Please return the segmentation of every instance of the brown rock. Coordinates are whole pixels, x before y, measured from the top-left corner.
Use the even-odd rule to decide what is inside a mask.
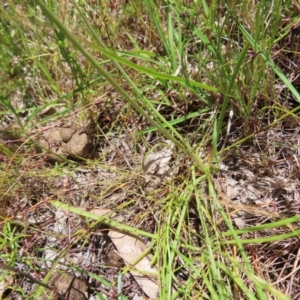
[[[73,135],[70,141],[68,142],[66,148],[69,155],[76,157],[85,157],[91,154],[93,146],[88,135],[84,132],[82,132],[78,129]]]
[[[48,285],[54,288],[59,294],[64,296],[66,299],[79,300],[84,300],[88,299],[87,294],[88,287],[85,281],[77,278],[73,275],[63,272],[57,272],[51,275]],[[44,295],[42,295],[40,299],[44,300],[49,299],[58,299],[58,298],[54,291],[45,290]]]
[[[62,141],[66,143],[70,141],[72,137],[76,130],[71,128],[59,128],[60,136]]]
[[[58,128],[53,128],[47,131],[46,131],[42,138],[40,139],[39,144],[41,147],[49,151],[49,150],[57,154],[61,154],[61,151],[58,150],[60,149],[62,144],[62,140],[60,134],[60,132]]]

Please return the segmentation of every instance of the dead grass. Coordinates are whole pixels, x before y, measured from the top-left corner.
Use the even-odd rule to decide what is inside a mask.
[[[153,264],[159,268],[159,299],[298,299],[300,294],[299,253],[299,120],[298,73],[299,6],[296,1],[221,1],[181,2],[177,4],[146,1],[85,1],[79,8],[71,1],[57,1],[50,9],[141,110],[136,110],[132,104],[108,82],[105,74],[98,72],[93,64],[38,7],[31,3],[17,4],[9,1],[0,10],[0,47],[2,87],[0,102],[0,191],[1,221],[0,252],[2,261],[55,286],[56,268],[79,279],[82,290],[101,299],[131,299],[143,295],[143,290],[124,263],[107,234],[109,221],[103,217],[100,223],[74,211],[79,207],[89,211],[95,207],[107,208],[116,214],[130,234],[138,233],[154,255]],[[2,270],[3,298],[16,299],[20,297],[39,299],[48,289],[35,286],[19,274]],[[53,200],[75,207],[68,212],[53,206]],[[169,143],[166,132],[180,144]],[[162,128],[156,128],[150,120],[157,122]],[[245,34],[244,29],[250,34],[254,42]],[[277,72],[269,60],[282,72]]]

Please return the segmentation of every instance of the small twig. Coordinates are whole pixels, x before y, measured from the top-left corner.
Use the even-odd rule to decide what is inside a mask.
[[[223,150],[227,143],[230,132],[232,121],[233,115],[233,111],[232,108],[229,112],[229,118],[227,126],[226,134],[223,145],[221,149]]]

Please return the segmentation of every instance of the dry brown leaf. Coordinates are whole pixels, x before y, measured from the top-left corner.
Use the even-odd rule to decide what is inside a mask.
[[[158,271],[157,268],[151,265],[152,255],[148,254],[144,257],[137,263],[133,265],[136,260],[145,252],[147,248],[143,241],[138,237],[124,231],[115,229],[111,229],[108,234],[117,249],[120,256],[128,266],[131,266],[130,272],[146,295],[151,299],[156,299],[158,291],[157,276]],[[95,208],[89,211],[90,212],[102,216],[109,214],[111,211],[107,209]]]
[[[109,234],[108,234],[117,249],[119,254],[128,266],[132,266],[131,273],[140,286],[141,288],[150,299],[156,299],[158,291],[157,276],[156,274],[158,273],[157,268],[151,265],[152,255],[149,254],[144,257],[137,263],[133,267],[133,263],[143,254],[147,247],[139,238],[124,232],[115,230],[110,230]],[[148,273],[152,274],[154,275],[144,275]]]
[[[170,171],[170,167],[169,164],[173,156],[173,154],[172,150],[175,146],[169,141],[166,142],[168,146],[164,147],[162,150],[152,153],[148,154],[146,158],[144,159],[142,167],[145,174],[158,175],[166,175]]]

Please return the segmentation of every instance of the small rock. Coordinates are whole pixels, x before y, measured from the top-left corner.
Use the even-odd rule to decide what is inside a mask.
[[[77,130],[70,127],[63,127],[59,128],[52,128],[44,133],[43,137],[38,142],[41,147],[58,155],[63,156],[67,156],[69,155],[74,158],[82,157],[86,157],[92,154],[93,144],[90,137],[85,131],[81,130]],[[59,161],[59,158],[55,159]]]
[[[57,292],[65,297],[65,299],[80,300],[87,300],[87,293],[88,287],[85,281],[77,278],[73,275],[69,274],[65,272],[57,272],[51,275],[48,285],[54,288]],[[43,300],[50,299],[56,299],[54,291],[45,290],[45,293],[39,298]]]
[[[76,130],[71,128],[59,128],[61,139],[62,141],[66,143],[70,141]]]
[[[88,135],[84,132],[76,131],[73,135],[71,139],[67,144],[67,150],[69,154],[75,157],[85,157],[91,154],[93,146],[90,140]]]

